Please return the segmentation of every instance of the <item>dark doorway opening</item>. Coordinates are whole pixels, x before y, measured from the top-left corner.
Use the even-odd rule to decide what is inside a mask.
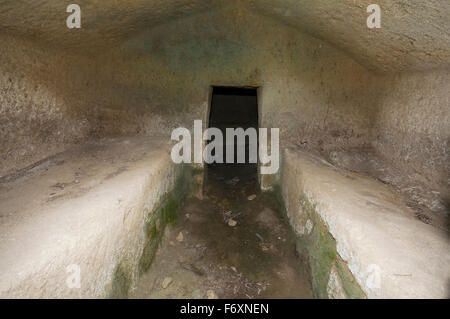
[[[253,88],[221,87],[213,87],[210,111],[209,124],[210,128],[217,128],[221,130],[223,137],[223,163],[212,163],[207,165],[208,169],[208,176],[224,181],[228,185],[233,186],[237,181],[244,182],[257,181],[257,162],[250,163],[250,139],[247,135],[245,138],[245,163],[237,163],[238,147],[238,139],[234,137],[234,159],[233,163],[227,162],[227,139],[226,128],[242,128],[244,131],[250,128],[254,128],[257,136],[258,132],[258,112],[257,89]],[[256,162],[258,153],[257,142],[256,144]]]

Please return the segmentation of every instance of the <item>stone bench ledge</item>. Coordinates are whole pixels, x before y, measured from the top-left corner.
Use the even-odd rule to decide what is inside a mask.
[[[167,138],[157,137],[111,139],[79,146],[41,162],[38,166],[32,167],[12,176],[3,177],[0,182],[0,297],[50,298],[107,297],[119,282],[123,287],[124,275],[128,284],[133,283],[138,275],[138,265],[146,240],[144,230],[146,219],[162,198],[174,188],[181,169],[170,161],[170,146]],[[81,287],[77,289],[69,289],[66,282],[71,274],[66,269],[71,264],[80,265]]]
[[[369,177],[339,169],[318,158],[294,148],[288,148],[284,150],[281,176],[282,194],[289,219],[299,237],[300,243],[316,243],[321,242],[308,239],[314,232],[314,218],[318,216],[317,223],[323,223],[334,241],[337,254],[336,259],[341,259],[351,273],[367,298],[449,298],[450,268],[450,247],[448,234],[415,218],[413,213],[401,202],[400,198],[392,188]],[[317,288],[325,286],[320,281],[327,280],[328,297],[350,297],[343,292],[329,295],[343,288],[335,286],[343,278],[336,278],[335,263],[338,261],[325,262],[328,268],[324,278],[317,277],[312,279],[318,281]],[[318,263],[315,253],[320,247],[310,247],[305,250],[310,252],[309,263]],[[312,265],[312,269],[318,268]]]

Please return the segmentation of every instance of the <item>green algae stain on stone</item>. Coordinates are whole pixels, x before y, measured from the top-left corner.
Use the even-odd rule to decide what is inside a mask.
[[[119,264],[116,268],[114,272],[113,279],[111,283],[110,291],[107,298],[116,299],[122,299],[127,298],[129,289],[131,285],[131,279],[129,275],[130,272],[125,270],[123,266]]]
[[[337,270],[338,274],[341,279],[343,286],[344,291],[348,298],[353,299],[367,299],[367,296],[361,288],[357,282],[353,275],[348,268],[348,267],[344,260],[342,260],[340,256],[337,256],[336,265]]]
[[[160,202],[152,212],[147,215],[144,227],[145,241],[143,251],[139,263],[139,273],[145,272],[150,266],[155,256],[166,227],[168,225],[175,226],[178,222],[178,210],[181,204],[187,195],[188,190],[192,189],[191,184],[192,170],[189,166],[182,167],[182,174],[178,179],[172,192],[168,193]]]
[[[345,262],[339,255],[336,248],[336,241],[330,233],[327,226],[323,221],[317,211],[316,205],[312,203],[302,194],[299,199],[300,209],[302,216],[295,222],[301,225],[295,225],[290,221],[293,231],[297,234],[296,245],[296,249],[299,256],[310,273],[312,284],[313,292],[316,298],[326,299],[329,298],[327,289],[330,278],[330,272],[333,264],[336,264],[337,272],[344,291],[347,298],[359,299],[367,297],[359,285]],[[277,197],[284,216],[289,220],[289,218],[280,188],[277,184],[274,188],[274,193]],[[300,233],[300,228],[305,226],[307,220],[311,221],[313,226],[309,234],[303,229]]]
[[[314,230],[310,235],[312,238],[312,244],[310,247],[310,260],[312,275],[313,290],[318,298],[327,298],[327,287],[331,266],[337,255],[335,242],[324,225],[316,220],[319,218],[316,218]]]
[[[314,225],[313,229],[309,235],[305,235],[304,238],[299,239],[303,246],[303,251],[308,256],[312,279],[313,291],[317,298],[329,298],[327,290],[332,265],[335,263],[336,265],[339,278],[342,283],[342,287],[347,298],[366,298],[366,296],[356,281],[353,275],[348,268],[347,264],[344,262],[337,252],[335,240],[328,230],[328,228],[318,214],[316,206],[308,201],[306,198],[302,197],[301,201],[303,210],[306,214],[306,218],[312,219]]]
[[[155,204],[153,209],[144,208],[144,224],[143,228],[144,242],[144,247],[136,269],[140,275],[147,270],[153,261],[167,225],[176,225],[178,221],[178,210],[182,201],[184,200],[191,188],[191,177],[192,173],[190,167],[186,166],[180,169],[183,171],[177,179],[174,189],[160,199],[159,203]],[[106,297],[115,299],[120,298],[127,298],[129,290],[132,284],[133,267],[125,266],[124,262],[120,262],[116,267],[114,271],[112,280],[107,291]]]

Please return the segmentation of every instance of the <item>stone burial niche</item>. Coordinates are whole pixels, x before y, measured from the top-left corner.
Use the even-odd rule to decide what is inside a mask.
[[[339,0],[210,0],[73,1],[0,1],[0,298],[448,298],[450,293],[449,179],[450,121],[450,3],[442,0]],[[225,163],[209,163],[202,152],[217,140],[202,136],[207,129],[218,128],[222,135]],[[228,150],[227,129],[256,130],[257,142],[254,146],[247,135]],[[192,138],[185,141],[187,160],[174,161],[174,147],[183,140],[173,132]],[[237,164],[242,145],[245,162]],[[250,160],[255,145],[257,158]]]

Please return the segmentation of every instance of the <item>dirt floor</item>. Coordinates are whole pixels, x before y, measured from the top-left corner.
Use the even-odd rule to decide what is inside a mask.
[[[142,276],[136,288],[129,293],[131,298],[312,298],[311,283],[307,272],[296,254],[294,236],[280,213],[277,201],[273,196],[259,193],[257,186],[255,167],[247,165],[237,166],[223,166],[209,167],[203,201],[195,198],[188,199],[180,210],[177,225],[167,227],[161,246],[149,271]]]

